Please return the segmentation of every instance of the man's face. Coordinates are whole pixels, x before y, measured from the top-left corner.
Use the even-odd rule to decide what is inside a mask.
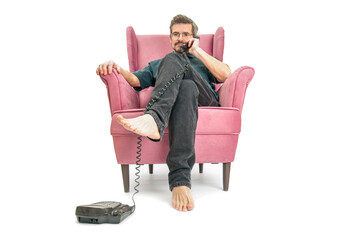
[[[192,24],[174,24],[172,27],[172,32],[170,35],[170,39],[172,47],[176,52],[181,52],[181,47],[182,43],[186,43],[187,42],[192,38],[193,38],[192,31]]]

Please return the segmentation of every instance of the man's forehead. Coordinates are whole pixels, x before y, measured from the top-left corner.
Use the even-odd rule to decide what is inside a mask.
[[[186,23],[188,24],[179,23],[181,24],[174,24],[172,27],[172,32],[187,32],[191,33],[192,31],[192,24]]]

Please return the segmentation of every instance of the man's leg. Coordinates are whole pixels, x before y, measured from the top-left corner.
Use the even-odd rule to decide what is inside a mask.
[[[198,117],[198,105],[205,106],[219,106],[219,103],[213,93],[205,82],[198,73],[190,66],[184,77],[179,88],[179,92],[171,113],[168,127],[169,133],[170,150],[167,159],[167,164],[169,168],[169,185],[172,192],[172,203],[174,208],[181,211],[193,210],[194,206],[194,202],[190,194],[191,182],[191,171],[195,162],[195,151],[194,147],[195,141],[195,135]]]
[[[191,171],[195,162],[195,152],[194,148],[196,127],[198,118],[198,98],[199,92],[194,81],[187,79],[182,79],[180,84],[178,96],[173,106],[168,125],[170,150],[167,157],[167,163],[169,170],[169,186],[172,193],[172,203],[174,208],[181,211],[193,210],[194,203],[190,193],[191,183]]]

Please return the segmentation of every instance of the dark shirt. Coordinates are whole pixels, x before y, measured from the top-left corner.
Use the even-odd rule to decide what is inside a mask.
[[[148,63],[148,66],[147,66],[141,70],[139,70],[133,73],[139,80],[141,85],[141,87],[135,87],[134,89],[138,91],[154,85],[157,77],[157,73],[159,65],[163,58],[161,59],[155,60]],[[188,57],[190,61],[191,65],[201,76],[206,82],[207,84],[215,95],[218,100],[218,94],[216,93],[214,85],[211,83],[219,83],[217,80],[200,60],[191,54],[187,54]]]

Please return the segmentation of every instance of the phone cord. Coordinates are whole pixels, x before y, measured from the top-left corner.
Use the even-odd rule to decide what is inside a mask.
[[[142,140],[142,136],[138,136],[138,140],[137,142],[138,146],[137,147],[138,151],[135,153],[137,153],[136,160],[137,158],[135,170],[136,170],[135,176],[136,176],[135,180],[134,180],[136,184],[134,187],[135,192],[133,193],[132,198],[133,203],[132,214],[135,210],[136,206],[135,202],[134,197],[137,193],[139,193],[138,187],[140,184],[139,180],[140,178],[140,171],[141,163],[140,165],[141,157],[141,149],[142,143],[141,145]]]

